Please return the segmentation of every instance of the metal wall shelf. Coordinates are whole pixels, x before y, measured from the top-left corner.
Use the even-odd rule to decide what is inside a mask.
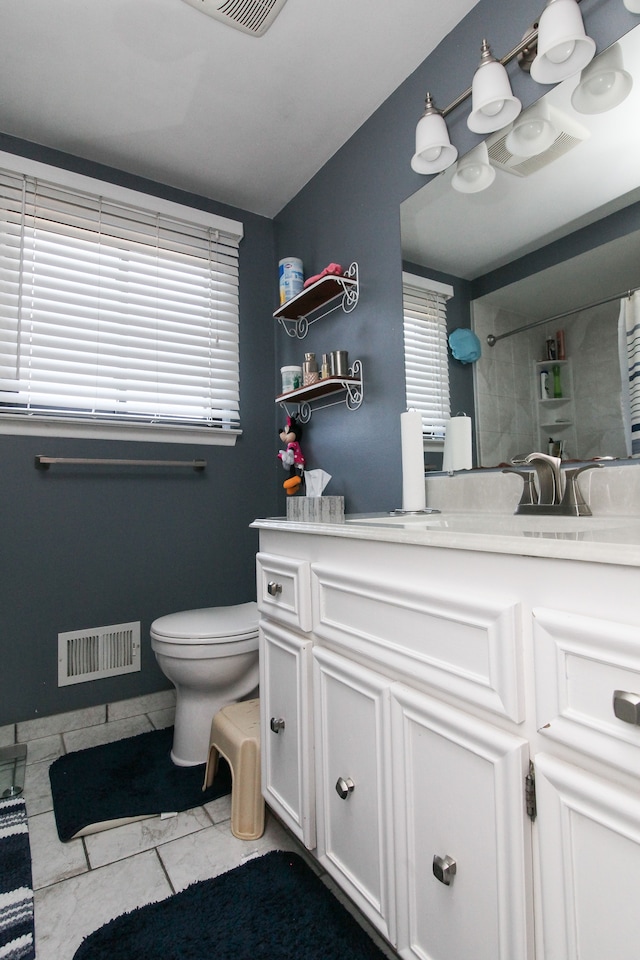
[[[298,409],[297,416],[301,423],[306,423],[310,420],[313,409],[321,409],[343,403],[352,411],[359,408],[364,398],[364,387],[361,361],[355,360],[350,370],[349,375],[345,377],[332,377],[321,380],[314,384],[296,389],[280,395],[274,401],[281,406],[291,415],[291,411],[287,405],[296,405]]]
[[[280,322],[288,336],[303,339],[307,334],[309,326],[342,306],[344,313],[350,313],[358,303],[359,293],[358,264],[353,262],[343,276],[326,275],[283,304],[274,312],[273,317]],[[325,306],[329,307],[324,312],[309,319],[309,317]]]

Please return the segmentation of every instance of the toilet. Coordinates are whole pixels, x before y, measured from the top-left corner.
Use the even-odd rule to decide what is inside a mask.
[[[177,766],[190,766],[205,763],[208,755],[210,730],[213,717],[222,708],[246,697],[257,689],[259,680],[258,653],[258,609],[255,601],[237,605],[189,610],[162,616],[153,622],[150,629],[151,645],[161,670],[176,688],[176,709],[171,757]]]

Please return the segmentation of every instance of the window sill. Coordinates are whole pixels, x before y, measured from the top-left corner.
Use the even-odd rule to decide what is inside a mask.
[[[30,436],[120,440],[140,442],[156,442],[165,443],[233,446],[242,431],[238,429],[227,429],[217,430],[193,427],[171,427],[164,425],[146,424],[110,424],[57,420],[36,417],[22,418],[0,414],[0,435]]]

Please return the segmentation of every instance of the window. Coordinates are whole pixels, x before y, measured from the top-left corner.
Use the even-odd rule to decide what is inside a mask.
[[[55,170],[38,166],[37,174],[0,169],[0,421],[119,425],[121,435],[147,438],[188,439],[226,435],[205,442],[233,442],[239,430],[238,246],[242,233],[242,224],[69,174],[54,183]]]
[[[422,415],[424,439],[440,442],[444,440],[445,426],[450,416],[450,410],[446,310],[446,302],[453,294],[452,288],[416,275],[403,273],[403,300],[405,371],[407,408],[419,410]]]

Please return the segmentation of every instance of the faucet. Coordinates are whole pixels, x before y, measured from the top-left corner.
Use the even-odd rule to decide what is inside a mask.
[[[602,463],[591,463],[560,471],[561,459],[539,452],[534,452],[527,456],[519,455],[512,459],[513,467],[503,469],[503,473],[516,473],[522,477],[524,484],[522,496],[516,508],[515,514],[526,514],[576,516],[591,516],[591,511],[580,490],[577,477],[586,470],[602,467]],[[534,469],[526,469],[529,465]],[[563,473],[565,480],[563,484]]]

